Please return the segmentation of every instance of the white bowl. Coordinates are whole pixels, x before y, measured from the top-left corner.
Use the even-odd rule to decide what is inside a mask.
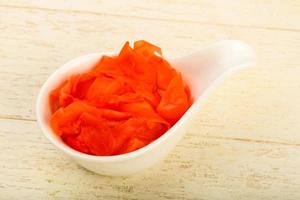
[[[96,65],[103,55],[112,55],[109,53],[94,53],[76,58],[60,67],[52,74],[44,84],[41,89],[37,99],[36,111],[38,123],[44,134],[56,147],[68,155],[85,168],[100,174],[114,176],[119,176],[128,175],[145,169],[164,158],[183,136],[186,131],[188,121],[192,120],[193,115],[201,109],[202,102],[214,87],[223,79],[237,70],[250,65],[255,62],[255,56],[254,52],[250,46],[240,41],[232,40],[225,40],[213,44],[201,50],[183,57],[175,59],[166,59],[171,62],[172,66],[182,73],[183,77],[190,87],[194,102],[189,109],[175,125],[159,138],[148,145],[131,153],[113,156],[95,156],[82,153],[75,150],[66,145],[57,134],[54,133],[49,124],[51,115],[49,104],[49,95],[52,90],[72,75],[87,71]]]

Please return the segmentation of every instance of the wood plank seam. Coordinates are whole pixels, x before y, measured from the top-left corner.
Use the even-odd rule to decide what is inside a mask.
[[[269,140],[264,140],[245,138],[233,137],[229,137],[223,136],[225,137],[219,136],[215,136],[203,135],[200,137],[203,137],[205,139],[213,139],[222,140],[235,141],[251,143],[258,143],[274,145],[282,145],[287,146],[300,147],[300,144],[296,143],[280,142],[273,141]],[[6,120],[32,122],[36,122],[36,120],[35,119],[31,119],[12,117],[1,117],[0,115],[0,120]],[[204,125],[203,125],[204,127],[206,126]],[[187,134],[189,134],[188,132]]]
[[[130,18],[139,19],[155,21],[173,22],[182,23],[194,23],[206,25],[210,25],[228,27],[249,28],[255,29],[272,30],[276,31],[276,30],[292,32],[299,32],[300,30],[300,29],[296,29],[277,27],[271,27],[261,26],[249,25],[229,24],[218,23],[204,22],[192,20],[176,20],[170,19],[145,17],[128,15],[117,14],[109,13],[104,13],[88,11],[76,10],[72,9],[72,10],[57,9],[49,8],[35,7],[21,6],[1,5],[0,4],[0,8],[20,9],[35,10],[40,10],[52,12],[80,13],[85,14],[105,16],[120,17],[125,18],[123,17]]]

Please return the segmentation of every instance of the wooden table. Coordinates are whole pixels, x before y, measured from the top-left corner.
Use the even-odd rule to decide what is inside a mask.
[[[0,199],[170,199],[278,199],[283,200],[300,198],[300,1],[260,0],[239,1],[235,0],[220,1],[204,0],[144,1],[56,0],[47,1],[19,0],[6,1],[0,0],[0,148]],[[244,40],[256,49],[259,59],[258,64],[227,79],[212,94],[199,112],[185,137],[165,160],[148,170],[130,177],[111,178],[94,174],[80,167],[54,147],[42,134],[37,125],[34,107],[38,90],[49,75],[59,66],[72,58],[92,52],[116,50],[127,40],[145,39],[161,46],[164,51],[172,55],[181,55],[217,40],[227,38]]]

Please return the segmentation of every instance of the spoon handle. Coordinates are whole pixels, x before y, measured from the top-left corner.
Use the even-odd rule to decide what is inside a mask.
[[[200,50],[185,56],[176,59],[170,60],[172,66],[182,73],[184,78],[190,86],[196,97],[201,95],[203,91],[222,75],[226,73],[232,72],[255,63],[256,59],[255,50],[246,43],[242,41],[236,40],[222,40]]]

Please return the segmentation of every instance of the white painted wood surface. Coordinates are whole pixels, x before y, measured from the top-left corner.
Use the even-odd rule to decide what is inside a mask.
[[[300,30],[300,1],[296,0],[239,1],[235,0],[222,1],[202,0],[148,1],[53,0],[49,1],[43,0],[0,0],[0,174],[0,199],[191,199],[290,199],[296,200],[300,198]],[[190,52],[204,45],[225,38],[241,39],[251,44],[257,51],[259,58],[259,64],[225,80],[223,85],[216,89],[198,114],[185,137],[165,161],[146,171],[131,177],[112,178],[96,175],[81,168],[50,144],[42,134],[36,123],[34,109],[35,101],[38,90],[47,77],[60,65],[76,56],[97,51],[116,50],[127,40],[145,39],[160,45],[166,54],[178,55]]]

